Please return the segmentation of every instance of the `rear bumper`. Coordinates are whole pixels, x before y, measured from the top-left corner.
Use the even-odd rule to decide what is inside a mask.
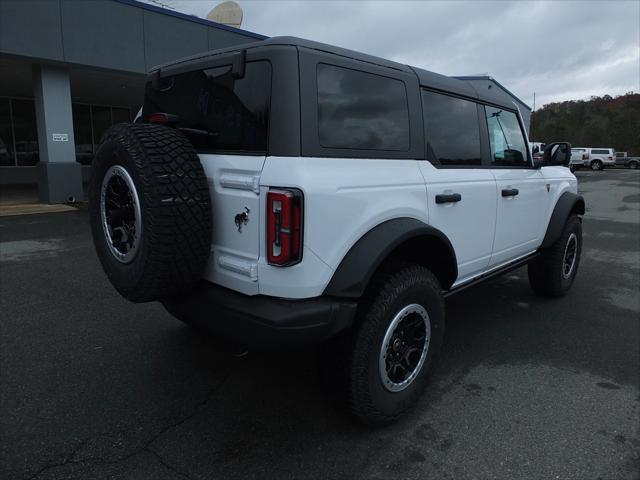
[[[291,300],[260,295],[249,296],[203,281],[189,297],[183,300],[162,302],[166,309],[178,318],[228,340],[246,345],[265,348],[321,342],[349,327],[353,322],[357,305],[355,301],[323,296],[311,299]]]

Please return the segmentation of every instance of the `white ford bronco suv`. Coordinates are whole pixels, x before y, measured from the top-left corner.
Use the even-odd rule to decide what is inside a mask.
[[[547,144],[542,161],[533,162],[523,121],[511,98],[493,90],[476,90],[470,83],[360,53],[292,37],[279,37],[182,59],[150,71],[141,116],[135,123],[116,125],[104,135],[92,167],[90,206],[93,240],[105,272],[117,290],[132,302],[160,301],[177,319],[243,344],[277,346],[326,341],[341,354],[346,399],[354,415],[369,425],[392,422],[415,402],[423,388],[443,338],[445,323],[444,298],[483,280],[527,264],[531,288],[540,295],[561,297],[571,287],[578,269],[582,243],[580,215],[585,211],[584,200],[577,193],[577,180],[569,170],[570,144]]]

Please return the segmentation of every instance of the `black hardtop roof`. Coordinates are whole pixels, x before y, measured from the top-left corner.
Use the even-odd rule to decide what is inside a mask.
[[[156,67],[152,71],[169,67],[174,67],[180,64],[203,60],[208,57],[236,51],[273,46],[290,46],[301,47],[324,52],[347,58],[409,73],[413,72],[417,76],[420,86],[482,101],[504,107],[512,110],[516,108],[512,98],[503,92],[482,89],[478,91],[470,81],[447,76],[360,52],[314,41],[291,36],[279,36],[244,44],[236,45],[191,56]]]

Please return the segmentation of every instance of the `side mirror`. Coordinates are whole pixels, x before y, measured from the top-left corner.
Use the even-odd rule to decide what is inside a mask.
[[[555,142],[553,143],[547,144],[544,150],[543,163],[544,166],[569,166],[571,155],[571,144],[567,142]]]

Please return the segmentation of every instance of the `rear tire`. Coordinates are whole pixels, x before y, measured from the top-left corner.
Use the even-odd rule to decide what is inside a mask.
[[[196,152],[181,132],[164,126],[151,124],[121,124],[111,127],[103,137],[93,163],[89,194],[91,226],[95,248],[107,277],[122,296],[134,302],[144,302],[180,296],[191,290],[200,279],[209,257],[212,230],[211,207],[207,179]]]
[[[568,219],[560,237],[556,242],[542,252],[540,257],[528,265],[528,274],[530,286],[537,295],[547,297],[560,297],[565,295],[572,285],[577,274],[580,260],[582,244],[582,225],[579,217],[572,215]]]
[[[637,161],[632,161],[628,163],[628,168],[633,169],[637,169],[638,167],[639,166]]]
[[[374,426],[391,423],[416,403],[425,386],[434,359],[442,343],[444,331],[444,303],[439,282],[429,270],[420,266],[406,266],[376,278],[364,298],[359,310],[357,327],[345,344],[347,392],[349,407],[358,420],[365,424]]]
[[[602,171],[604,167],[602,161],[596,159],[591,162],[590,166],[593,171]]]

